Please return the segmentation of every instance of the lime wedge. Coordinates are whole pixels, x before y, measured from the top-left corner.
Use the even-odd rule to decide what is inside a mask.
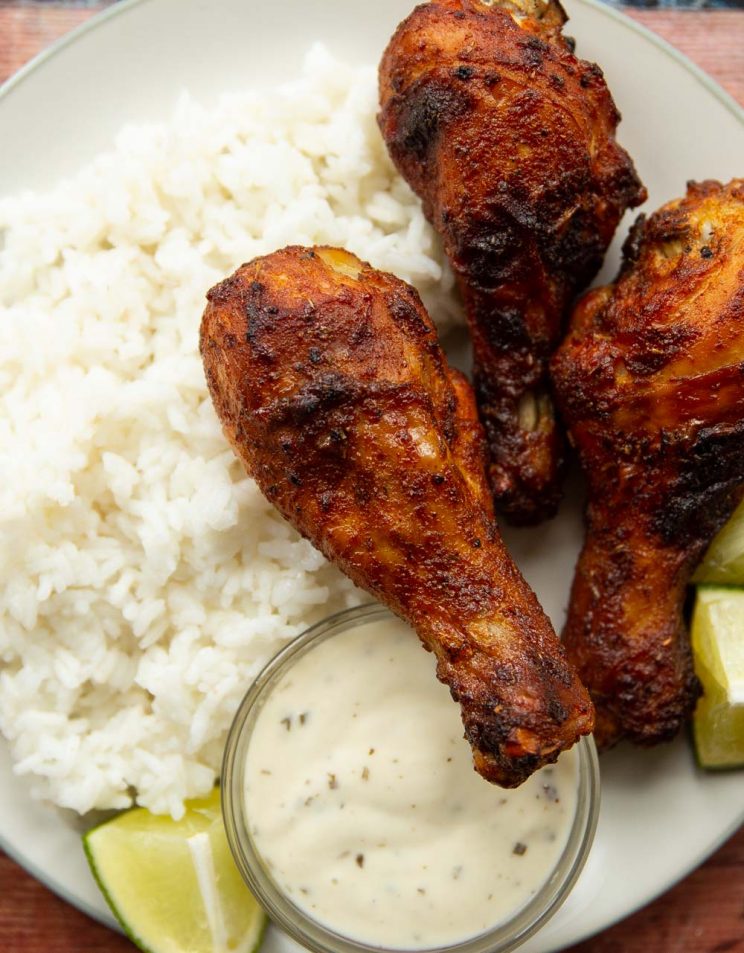
[[[259,947],[266,922],[266,916],[243,882],[228,847],[220,809],[220,793],[217,787],[208,798],[187,802],[185,815],[178,821],[138,808],[128,811],[88,832],[83,838],[85,850],[94,875],[109,905],[129,937],[143,950],[154,953],[251,953]]]
[[[744,585],[744,502],[743,500],[730,519],[713,539],[701,563],[694,574],[693,581],[699,583],[710,583],[732,585]]]
[[[698,703],[693,719],[693,729],[699,762],[703,767],[720,768],[744,765],[744,590],[704,586],[698,589],[691,631],[695,668],[703,686],[704,694]]]

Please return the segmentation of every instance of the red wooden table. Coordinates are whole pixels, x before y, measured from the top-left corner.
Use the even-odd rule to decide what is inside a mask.
[[[571,953],[744,953],[744,830],[740,831],[704,865],[665,895],[631,917],[582,944],[571,948]],[[61,901],[0,852],[0,953],[133,953],[134,946]],[[721,83],[740,103],[744,104],[744,11],[693,11],[647,10],[630,12],[632,16],[667,39]],[[104,2],[82,4],[73,2],[57,3],[0,0],[0,82],[51,42],[110,3]],[[744,776],[741,795],[744,803]]]

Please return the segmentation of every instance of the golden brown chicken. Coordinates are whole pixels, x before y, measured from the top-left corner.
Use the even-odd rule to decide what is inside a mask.
[[[641,216],[626,243],[623,269],[614,285],[589,292],[574,311],[568,336],[553,358],[552,371],[559,403],[588,479],[587,537],[576,571],[564,641],[597,705],[597,740],[606,746],[624,737],[647,745],[672,738],[693,708],[699,692],[683,618],[686,583],[711,538],[727,518],[744,492],[744,179],[723,186],[711,181],[689,185],[686,198],[667,204],[646,221]]]
[[[572,43],[560,33],[566,16],[558,3],[538,0],[436,0],[416,8],[395,32],[380,65],[380,128],[395,164],[423,201],[425,214],[440,234],[462,291],[474,347],[474,382],[490,455],[489,474],[496,504],[513,523],[532,523],[553,514],[559,501],[564,438],[554,415],[546,365],[562,331],[564,315],[575,293],[587,285],[598,269],[624,210],[639,204],[647,197],[627,154],[615,142],[615,128],[620,118],[598,66],[575,58]]]
[[[494,521],[485,477],[482,435],[471,390],[462,376],[448,368],[432,324],[414,289],[392,276],[377,272],[350,254],[336,249],[291,247],[247,264],[211,291],[202,324],[201,347],[210,392],[228,440],[265,494],[294,526],[353,579],[413,625],[427,648],[436,653],[438,675],[462,706],[462,716],[477,770],[488,780],[513,787],[592,729],[593,709],[545,614],[504,548]]]

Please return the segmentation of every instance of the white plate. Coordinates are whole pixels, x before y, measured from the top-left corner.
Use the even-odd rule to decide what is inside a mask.
[[[414,0],[285,0],[269,3],[244,0],[131,0],[100,16],[21,72],[0,95],[0,181],[5,192],[27,187],[45,188],[108,145],[119,125],[166,117],[184,87],[207,104],[224,90],[244,85],[273,85],[298,72],[303,53],[313,40],[323,40],[340,59],[376,63],[395,25],[409,12]],[[657,751],[616,750],[602,760],[603,802],[595,846],[575,891],[553,920],[523,948],[528,953],[546,953],[574,943],[633,911],[689,872],[734,831],[744,818],[744,782],[741,774],[704,774],[696,769],[685,737]],[[686,179],[740,175],[744,144],[744,113],[714,83],[662,41],[610,9],[586,0],[568,0],[569,32],[578,39],[578,53],[601,64],[624,117],[619,136],[633,156],[650,193],[649,208],[683,192]],[[0,742],[0,846],[61,896],[103,922],[114,923],[87,869],[77,832],[65,816],[29,800],[25,783],[12,775],[7,749]],[[580,537],[580,488],[573,486],[572,499],[554,522],[535,531],[508,532],[508,543],[556,624],[560,627]],[[614,273],[628,221],[621,226],[602,275]],[[268,937],[266,953],[288,953],[293,944],[274,930]]]

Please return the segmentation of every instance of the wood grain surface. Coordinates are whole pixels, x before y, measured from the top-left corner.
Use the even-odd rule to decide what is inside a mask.
[[[740,831],[701,867],[673,889],[636,914],[595,937],[571,949],[571,953],[744,953],[744,830]],[[134,946],[127,940],[96,923],[54,896],[0,851],[0,953],[132,953]],[[744,11],[715,11],[632,10],[628,13],[685,53],[744,105]],[[38,52],[110,3],[85,3],[11,2],[0,0],[0,83]]]

